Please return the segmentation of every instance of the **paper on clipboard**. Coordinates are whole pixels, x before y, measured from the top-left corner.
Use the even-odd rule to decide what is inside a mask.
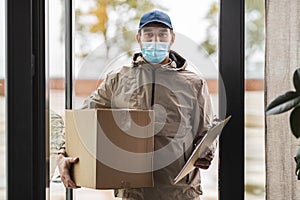
[[[231,116],[230,116],[223,120],[213,127],[212,128],[208,130],[207,134],[203,137],[202,141],[197,145],[189,158],[184,166],[179,173],[174,179],[174,184],[176,184],[178,182],[194,169],[194,164],[199,157],[205,157],[205,155],[207,152],[207,150],[213,143],[221,133],[223,128],[227,123],[230,120]]]

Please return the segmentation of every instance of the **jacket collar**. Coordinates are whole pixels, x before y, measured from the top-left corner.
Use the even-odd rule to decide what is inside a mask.
[[[187,64],[186,59],[185,59],[176,52],[172,50],[171,49],[169,54],[170,62],[164,65],[161,65],[162,68],[166,68],[178,71],[184,70],[186,68]],[[145,64],[149,63],[143,58],[141,51],[140,53],[138,53],[134,54],[132,62],[133,66],[134,67]]]

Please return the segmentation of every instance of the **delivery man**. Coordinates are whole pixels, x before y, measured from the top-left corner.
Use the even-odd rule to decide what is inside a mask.
[[[141,52],[134,54],[131,65],[123,67],[117,71],[109,73],[96,91],[89,98],[85,100],[84,108],[121,108],[153,110],[155,114],[154,159],[154,187],[148,188],[139,188],[115,190],[115,196],[125,199],[136,200],[188,200],[199,199],[202,192],[200,181],[200,173],[199,168],[206,169],[210,166],[213,157],[215,146],[213,146],[205,158],[199,158],[195,164],[196,168],[184,179],[174,185],[173,180],[185,163],[192,151],[193,145],[197,139],[201,138],[207,130],[213,119],[212,104],[205,80],[194,73],[186,70],[187,62],[184,58],[174,51],[171,48],[175,40],[175,36],[170,18],[166,13],[156,10],[144,14],[140,20],[138,32],[136,35],[136,39],[140,46]],[[62,181],[66,187],[77,188],[76,184],[70,179],[69,169],[71,165],[77,162],[79,158],[67,157],[63,147],[62,146],[58,160],[58,165]]]

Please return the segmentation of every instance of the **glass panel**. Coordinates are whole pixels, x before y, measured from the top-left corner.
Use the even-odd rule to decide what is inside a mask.
[[[5,50],[6,44],[5,46],[6,41],[5,39],[6,31],[5,22],[6,18],[5,11],[5,5],[6,1],[0,1],[0,55],[0,199],[6,199],[6,145],[6,133],[5,126],[6,122],[5,105],[5,72],[6,60]]]
[[[245,27],[246,36],[245,40],[246,46],[245,53],[246,61],[245,74],[246,78],[245,105],[245,117],[246,121],[245,128],[245,148],[245,198],[248,200],[252,200],[265,199],[265,168],[264,127],[264,79],[264,56],[265,32],[264,28],[265,16],[264,12],[265,8],[265,2],[260,0],[246,0]]]
[[[50,187],[50,199],[65,199],[65,189],[60,179],[56,162],[57,153],[59,145],[62,141],[64,132],[64,121],[65,99],[65,57],[64,53],[65,49],[65,41],[64,37],[65,33],[64,11],[65,7],[65,2],[61,0],[48,0],[46,9],[48,13],[46,17],[48,26],[46,26],[47,31],[46,42],[47,55],[46,53],[48,73],[47,82],[49,94],[49,119],[50,137],[49,142],[50,160],[49,165]]]
[[[140,51],[134,36],[137,32],[138,22],[143,13],[154,8],[160,9],[168,13],[171,18],[176,36],[174,47],[172,48],[187,58],[189,65],[188,69],[201,75],[207,80],[212,97],[215,113],[218,114],[218,78],[217,61],[218,27],[217,23],[219,8],[219,1],[201,1],[193,0],[188,3],[178,0],[170,2],[165,0],[157,1],[115,1],[81,0],[75,0],[75,66],[74,95],[73,108],[80,108],[84,99],[88,97],[99,85],[107,73],[124,65],[131,64],[132,53]],[[218,177],[217,176],[218,156],[217,154],[211,166],[208,170],[202,170],[202,185],[204,192],[203,199],[216,199],[218,195],[217,188]],[[113,191],[99,191],[87,189],[75,189],[75,195],[76,199],[113,199]]]

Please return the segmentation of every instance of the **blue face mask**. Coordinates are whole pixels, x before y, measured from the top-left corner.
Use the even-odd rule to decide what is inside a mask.
[[[142,45],[142,52],[143,56],[149,63],[156,64],[160,63],[165,60],[169,52],[169,42],[143,42]]]

